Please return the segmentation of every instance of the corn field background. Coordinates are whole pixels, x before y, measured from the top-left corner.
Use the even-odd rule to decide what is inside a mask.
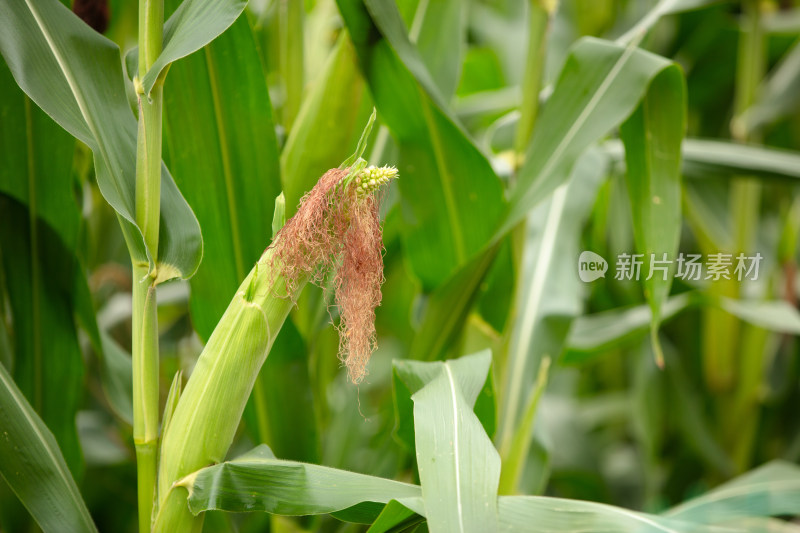
[[[0,532],[493,532],[800,532],[800,313],[798,309],[800,206],[800,2],[792,0],[8,0],[0,4]],[[363,378],[347,355],[377,341]],[[382,295],[372,323],[370,281],[383,276]],[[702,263],[700,273],[688,274],[690,256]],[[640,275],[623,267],[640,257]]]

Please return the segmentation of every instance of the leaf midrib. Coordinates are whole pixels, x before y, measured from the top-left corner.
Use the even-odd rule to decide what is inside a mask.
[[[459,415],[455,381],[448,363],[444,363],[443,367],[449,383],[453,414],[453,444],[454,452],[453,457],[454,463],[457,512],[459,527],[459,531],[464,532],[462,498],[461,491],[459,446],[459,429],[458,425]]]

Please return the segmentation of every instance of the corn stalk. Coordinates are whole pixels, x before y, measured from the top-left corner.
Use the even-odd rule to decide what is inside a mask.
[[[133,290],[132,333],[134,443],[136,447],[139,533],[149,533],[155,488],[159,414],[159,367],[156,287],[156,272],[151,271],[150,266],[157,264],[160,214],[163,78],[156,83],[148,97],[137,82],[138,120],[136,178],[136,222],[143,232],[146,246],[151,252],[150,263],[132,259]],[[161,53],[164,10],[163,0],[139,0],[139,54],[138,77],[142,79]]]

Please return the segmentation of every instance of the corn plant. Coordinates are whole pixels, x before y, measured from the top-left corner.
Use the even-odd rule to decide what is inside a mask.
[[[0,531],[92,531],[637,531],[793,531],[798,509],[800,435],[792,407],[797,399],[797,245],[800,211],[795,182],[800,176],[797,121],[799,7],[795,1],[453,0],[217,0],[0,0],[0,475]]]

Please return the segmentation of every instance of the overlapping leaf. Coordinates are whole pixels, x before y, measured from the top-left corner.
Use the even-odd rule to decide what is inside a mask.
[[[158,253],[146,250],[141,232],[135,225],[135,205],[136,123],[126,97],[118,47],[91,29],[56,0],[29,0],[25,2],[3,2],[0,6],[0,49],[17,82],[33,101],[65,129],[90,147],[94,153],[98,185],[105,198],[118,213],[131,254],[138,260],[146,261],[158,256],[157,272],[160,280],[189,276],[196,270],[203,252],[198,222],[178,190],[168,171],[162,166],[161,222]]]
[[[440,373],[445,363],[435,362],[403,361],[394,361],[393,384],[394,403],[396,420],[395,435],[409,450],[415,451],[414,412],[414,404],[412,397]],[[493,434],[496,426],[496,415],[495,394],[492,375],[486,367],[491,354],[487,351],[446,363],[457,368],[456,376],[459,380],[459,385],[467,401],[471,406],[487,434]]]
[[[776,461],[762,466],[729,482],[706,494],[684,503],[663,514],[669,518],[706,524],[725,522],[748,516],[778,516],[785,515],[792,516],[800,514],[800,469],[797,465],[781,461]]]
[[[593,38],[583,38],[573,46],[553,91],[539,119],[515,188],[512,192],[510,210],[498,235],[502,235],[524,217],[527,211],[543,200],[568,178],[571,169],[578,157],[586,148],[628,117],[638,106],[656,76],[667,68],[674,68],[669,60],[634,47],[625,47]]]
[[[682,144],[682,153],[683,171],[688,177],[701,178],[711,175],[751,175],[765,178],[791,180],[800,179],[800,152],[761,146],[743,145],[729,141],[706,139],[686,138]],[[603,144],[603,149],[613,158],[618,161],[624,159],[623,147],[619,141],[612,140]]]
[[[612,531],[616,533],[710,533],[726,531],[700,524],[641,513],[618,507],[591,502],[556,498],[521,496],[499,497],[500,527],[499,531],[521,533],[534,530],[538,533],[581,533],[589,531],[598,532]]]
[[[648,325],[652,319],[652,312],[649,306],[641,305],[631,307],[614,309],[580,317],[574,323],[569,335],[567,352],[563,360],[564,364],[580,364],[603,354],[614,348],[626,345],[645,334]],[[764,301],[742,300],[706,297],[698,293],[684,293],[670,298],[664,303],[662,311],[662,320],[670,319],[687,309],[701,305],[716,307],[753,325],[777,332],[789,334],[800,334],[800,313],[786,302],[778,300]]]

